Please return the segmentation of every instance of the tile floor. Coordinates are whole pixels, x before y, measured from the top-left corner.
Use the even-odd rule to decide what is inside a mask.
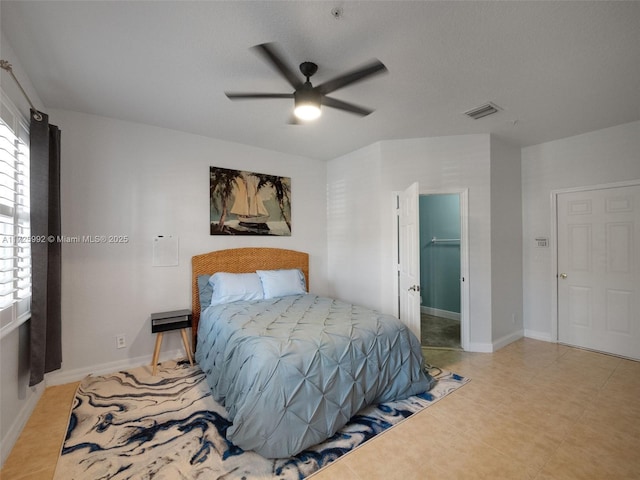
[[[21,434],[8,457],[0,473],[0,480],[43,480],[52,479],[63,439],[66,432],[72,401],[79,382],[46,388]]]
[[[439,347],[453,349],[461,349],[461,324],[459,320],[453,320],[446,318],[430,315],[425,313],[421,313],[421,345],[424,347]]]
[[[313,480],[432,479],[533,479],[537,480],[590,479],[640,479],[640,363],[560,345],[528,339],[522,339],[492,354],[485,354],[443,350],[425,350],[428,363],[471,377],[472,381],[444,399],[391,429],[312,476]],[[47,388],[0,475],[3,480],[50,479],[53,473],[75,384]]]

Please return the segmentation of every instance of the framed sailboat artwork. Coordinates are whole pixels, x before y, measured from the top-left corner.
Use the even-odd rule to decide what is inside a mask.
[[[291,236],[291,179],[287,177],[215,167],[210,167],[210,235],[258,235]]]

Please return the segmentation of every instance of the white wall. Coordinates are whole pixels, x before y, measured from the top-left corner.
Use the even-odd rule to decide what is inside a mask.
[[[391,141],[384,141],[328,162],[327,171],[329,198],[328,233],[328,270],[334,296],[369,306],[386,313],[395,313],[397,302],[393,286],[394,260],[393,256],[394,232],[393,192],[403,190],[417,180],[422,192],[469,189],[470,282],[470,339],[474,349],[492,349],[491,300],[491,230],[490,179],[490,137],[486,135],[466,135]],[[334,198],[335,191],[340,193]]]
[[[492,263],[491,272],[492,278],[491,299],[492,311],[492,339],[494,346],[498,348],[524,335],[522,315],[523,305],[522,280],[522,205],[521,182],[521,149],[507,144],[492,136],[491,141],[491,254]]]
[[[384,196],[381,191],[381,171],[380,144],[375,144],[328,163],[327,178],[327,218],[328,264],[330,291],[331,296],[359,304],[382,308],[378,302],[384,297],[383,285],[380,281],[384,274],[384,265],[379,261],[370,261],[383,255],[382,244],[384,223],[381,214]]]
[[[47,376],[47,384],[65,382],[92,372],[101,372],[129,365],[150,362],[155,340],[150,330],[149,315],[153,312],[191,307],[190,259],[193,255],[219,249],[249,246],[270,246],[305,251],[310,254],[311,291],[327,294],[326,251],[326,164],[322,162],[169,130],[107,118],[54,109],[50,119],[62,129],[62,231],[64,236],[127,235],[130,242],[121,244],[63,243],[62,264],[63,370]],[[209,166],[238,169],[292,177],[292,237],[214,236],[209,235]],[[152,267],[152,240],[157,235],[179,236],[179,267]],[[165,356],[183,350],[179,334],[170,331],[162,347]],[[116,350],[115,337],[118,333],[126,336],[127,348]]]
[[[550,237],[552,229],[551,191],[573,187],[588,186],[640,179],[640,121],[617,126],[522,149],[523,227],[523,259],[524,323],[526,336],[546,340],[555,341],[552,319],[552,294],[555,287],[555,268],[552,263],[551,248],[536,248],[533,241],[537,237]]]
[[[444,190],[469,189],[469,295],[470,299],[469,332],[470,350],[491,350],[491,222],[490,199],[490,135],[463,135],[383,142],[384,176],[386,187],[390,192],[402,190],[415,181],[419,182],[421,192]],[[392,214],[388,213],[388,227],[384,233],[384,250],[386,254],[385,263],[392,265],[392,250],[393,242],[391,224]],[[392,292],[390,275],[384,278],[385,292]],[[387,305],[392,306],[389,299]]]

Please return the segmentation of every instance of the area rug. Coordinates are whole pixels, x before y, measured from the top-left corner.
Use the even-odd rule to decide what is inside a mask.
[[[272,460],[235,446],[225,438],[226,429],[232,424],[226,419],[226,409],[213,400],[203,373],[198,366],[191,367],[187,361],[170,361],[159,366],[157,376],[152,376],[149,366],[102,376],[89,376],[82,381],[74,398],[67,431],[53,480],[142,479],[166,480],[187,479],[253,479],[278,480],[303,479],[387,429],[444,397],[467,382],[466,378],[436,369],[429,371],[438,381],[431,391],[405,400],[367,407],[354,416],[351,421],[330,439],[291,458]]]

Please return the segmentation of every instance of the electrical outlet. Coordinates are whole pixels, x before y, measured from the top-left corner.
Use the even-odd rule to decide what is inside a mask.
[[[120,349],[126,347],[126,339],[124,334],[119,334],[121,335],[116,335],[116,348]]]

